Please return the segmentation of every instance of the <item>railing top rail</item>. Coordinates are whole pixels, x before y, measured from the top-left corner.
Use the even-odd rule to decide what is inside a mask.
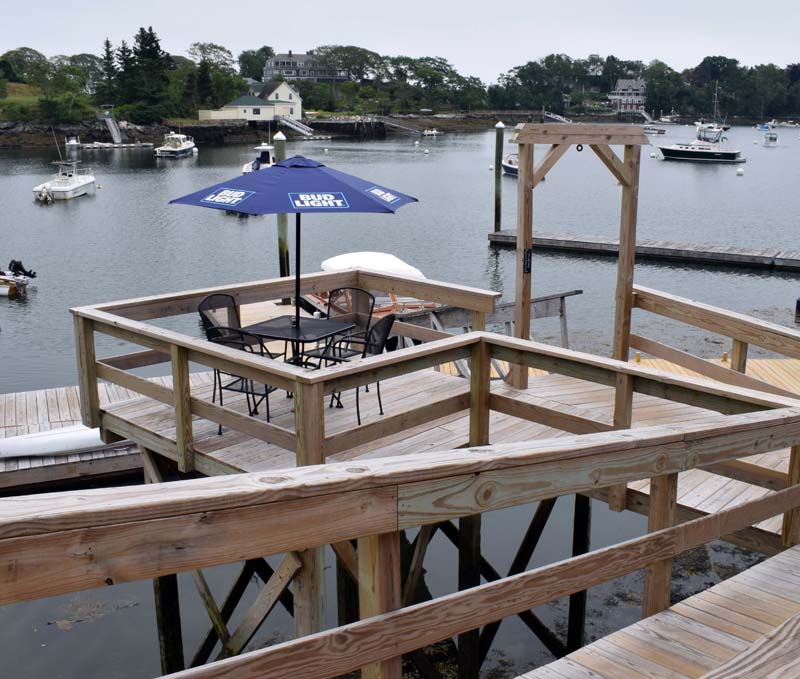
[[[309,372],[302,368],[254,354],[189,336],[170,330],[122,317],[91,307],[83,307],[72,310],[75,314],[91,320],[101,327],[95,327],[100,333],[104,332],[103,325],[120,330],[135,344],[139,339],[143,345],[155,349],[168,350],[170,345],[182,347],[198,354],[223,360],[253,369],[267,375],[274,375],[285,380],[306,382]]]
[[[428,279],[421,279],[356,268],[333,272],[318,272],[301,275],[301,289],[303,293],[323,292],[340,287],[360,285],[359,278],[363,276],[365,282],[385,291],[418,296],[428,295],[426,301],[463,304],[463,308],[480,311],[492,311],[500,293]],[[75,308],[72,313],[79,313],[86,309],[96,309],[134,320],[141,320],[193,313],[198,303],[209,294],[224,293],[233,295],[240,304],[284,297],[294,292],[294,277],[285,277],[235,284],[231,284],[122,300]]]
[[[634,285],[634,305],[638,308],[716,333],[724,335],[796,358],[800,358],[800,331],[743,314],[642,286]]]
[[[258,472],[201,478],[156,485],[89,489],[27,496],[0,498],[0,539],[137,521],[144,521],[216,511],[409,484],[418,484],[487,472],[558,463],[562,472],[595,457],[629,453],[634,456],[647,452],[667,451],[687,469],[707,463],[700,458],[703,452],[730,459],[750,455],[756,446],[762,453],[789,445],[785,441],[800,440],[800,407],[733,415],[715,424],[682,423],[478,447],[283,469],[275,472]],[[632,480],[651,477],[655,470],[648,466],[632,466],[627,475]]]

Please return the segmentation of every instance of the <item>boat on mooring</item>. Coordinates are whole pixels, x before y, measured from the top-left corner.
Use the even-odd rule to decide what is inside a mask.
[[[674,144],[667,146],[658,146],[665,160],[672,160],[696,162],[731,163],[743,163],[747,161],[739,149],[732,149],[725,146],[724,130],[718,126],[711,127],[707,126],[699,126],[696,132],[696,139],[691,142]]]
[[[96,181],[89,168],[78,168],[79,161],[68,161],[63,160],[54,162],[58,166],[58,170],[49,181],[33,187],[34,198],[38,201],[50,203],[54,201],[71,199],[84,195],[94,195],[96,188]]]
[[[172,158],[189,157],[198,152],[192,137],[179,133],[171,132],[165,135],[163,145],[155,149],[155,153],[156,157]]]
[[[426,137],[433,136],[439,136],[443,133],[435,128],[431,128],[433,129],[427,129],[423,130],[422,134]]]
[[[765,133],[763,146],[769,148],[776,147],[778,144],[778,134],[774,132],[770,131]]]
[[[509,153],[504,156],[501,164],[503,173],[513,176],[518,176],[518,171],[519,155],[516,153]]]
[[[275,147],[267,143],[263,143],[253,148],[259,152],[255,160],[244,163],[242,170],[243,174],[245,174],[269,167],[275,164],[274,148]]]

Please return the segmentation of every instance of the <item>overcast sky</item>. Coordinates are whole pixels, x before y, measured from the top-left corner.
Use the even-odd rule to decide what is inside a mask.
[[[719,54],[739,59],[743,64],[800,62],[800,40],[796,37],[800,20],[800,0],[774,0],[768,4],[739,0],[713,3],[681,0],[604,2],[546,0],[510,3],[462,1],[399,0],[372,3],[352,0],[298,1],[134,0],[78,5],[57,0],[18,3],[4,11],[0,29],[0,53],[19,46],[30,46],[48,55],[99,51],[106,35],[116,44],[131,37],[139,27],[152,25],[166,51],[183,55],[192,41],[221,43],[234,53],[268,44],[278,52],[300,52],[321,44],[355,44],[388,55],[440,56],[449,60],[464,75],[476,75],[488,83],[510,68],[558,51],[580,58],[594,53],[647,62],[657,57],[679,70],[696,65],[704,56]]]

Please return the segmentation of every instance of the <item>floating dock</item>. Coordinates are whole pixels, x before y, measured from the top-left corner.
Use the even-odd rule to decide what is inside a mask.
[[[698,264],[709,264],[725,266],[770,269],[784,271],[800,271],[800,250],[791,250],[775,248],[752,249],[710,244],[691,244],[657,240],[637,239],[636,250],[637,260],[648,259]],[[571,252],[590,255],[617,256],[619,252],[619,242],[617,238],[604,236],[584,236],[569,234],[543,234],[533,236],[533,244],[536,249]],[[504,229],[500,231],[489,233],[488,238],[492,245],[516,247],[516,230]]]
[[[155,145],[149,142],[135,143],[115,143],[93,142],[80,144],[80,148],[84,150],[96,150],[119,149],[152,149]]]

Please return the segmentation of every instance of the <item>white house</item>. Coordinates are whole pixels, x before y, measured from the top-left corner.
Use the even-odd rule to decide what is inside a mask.
[[[613,91],[609,93],[609,100],[614,111],[638,111],[644,108],[646,100],[646,85],[644,80],[640,78],[638,79],[618,79]]]
[[[221,109],[211,110],[199,110],[199,120],[227,120],[272,121],[284,117],[298,120],[302,119],[302,99],[297,91],[288,83],[280,81],[272,81],[262,84],[259,96],[243,95],[224,105]]]

